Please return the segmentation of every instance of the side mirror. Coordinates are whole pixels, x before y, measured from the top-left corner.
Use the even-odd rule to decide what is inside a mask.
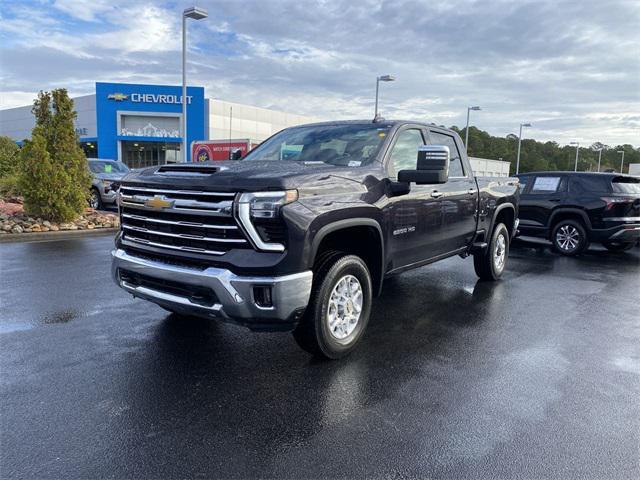
[[[417,170],[402,170],[398,172],[398,180],[401,182],[414,182],[418,184],[442,184],[447,182],[450,157],[450,150],[448,146],[440,145],[425,145],[418,148],[417,163]]]
[[[242,150],[239,148],[235,148],[231,150],[230,153],[229,159],[232,160],[240,160],[242,157]]]

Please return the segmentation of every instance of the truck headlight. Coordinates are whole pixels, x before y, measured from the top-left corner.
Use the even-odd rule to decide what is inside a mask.
[[[112,183],[114,182],[107,180],[102,180],[101,182],[104,188],[105,192],[109,192],[109,191],[112,187]]]
[[[266,242],[261,238],[254,225],[251,219],[276,219],[279,214],[280,208],[297,200],[298,196],[297,190],[289,190],[285,191],[265,192],[254,192],[241,194],[238,201],[238,216],[241,223],[244,228],[257,248],[264,251],[272,251],[279,252],[284,251],[285,247],[280,243],[270,243]]]

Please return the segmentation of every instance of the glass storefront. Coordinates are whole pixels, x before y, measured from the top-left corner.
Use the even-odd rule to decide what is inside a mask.
[[[121,141],[122,161],[130,168],[142,168],[170,163],[176,163],[181,161],[180,150],[180,143],[172,142],[151,142]]]

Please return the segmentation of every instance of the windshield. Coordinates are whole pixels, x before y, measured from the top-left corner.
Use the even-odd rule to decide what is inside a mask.
[[[113,161],[94,161],[92,160],[87,163],[89,163],[89,167],[92,173],[96,174],[109,173],[125,173],[129,171],[128,167],[124,163]]]
[[[391,125],[371,124],[356,124],[322,125],[295,127],[283,130],[258,146],[245,157],[245,161],[258,160],[279,161],[317,162],[341,166],[356,167],[371,163],[376,157],[381,146],[391,127]]]

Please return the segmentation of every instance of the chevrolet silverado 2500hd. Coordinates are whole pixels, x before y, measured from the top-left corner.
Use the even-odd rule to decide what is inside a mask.
[[[517,230],[519,188],[516,178],[474,178],[461,138],[454,131],[418,122],[376,120],[321,123],[288,128],[272,136],[239,161],[158,166],[129,174],[122,182],[119,192],[120,230],[113,253],[112,272],[115,282],[129,293],[155,303],[177,314],[229,320],[256,330],[291,330],[301,348],[336,359],[350,352],[361,339],[370,316],[373,297],[380,293],[385,277],[449,257],[473,255],[476,272],[481,279],[496,280],[504,273],[510,242]]]

